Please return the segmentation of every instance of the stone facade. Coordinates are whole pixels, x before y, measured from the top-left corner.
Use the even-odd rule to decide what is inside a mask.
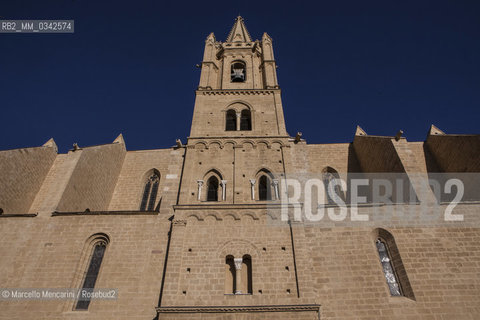
[[[421,192],[417,176],[426,177],[435,172],[480,172],[480,135],[448,135],[432,125],[424,142],[409,142],[399,134],[395,137],[370,136],[358,127],[352,143],[314,145],[306,143],[301,134],[291,137],[286,130],[271,37],[265,33],[260,40],[253,41],[242,18],[238,17],[226,41],[218,42],[212,32],[207,38],[190,134],[186,143],[162,150],[127,151],[122,135],[110,144],[82,148],[77,146],[66,154],[58,154],[53,139],[41,147],[0,151],[0,288],[81,288],[89,274],[93,248],[101,242],[105,247],[94,288],[118,288],[117,300],[91,300],[88,308],[79,310],[75,300],[0,299],[0,319],[192,319],[478,319],[480,312],[480,261],[479,200],[459,203],[454,213],[464,215],[468,223],[435,226],[413,225],[392,222],[388,225],[306,224],[291,220],[287,223],[277,223],[285,195],[279,186],[284,179],[304,174],[313,176],[338,173],[342,178],[353,174],[382,173],[399,173],[407,176],[418,198],[416,203],[396,206],[399,211],[435,200],[432,191]],[[392,295],[383,272],[376,243],[379,238],[385,240],[401,291],[400,295]],[[358,209],[363,214],[386,208],[370,203]],[[328,200],[318,200],[328,207]]]

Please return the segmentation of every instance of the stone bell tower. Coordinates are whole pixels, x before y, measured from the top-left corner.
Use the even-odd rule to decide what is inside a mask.
[[[225,42],[218,42],[212,32],[207,38],[201,68],[200,82],[196,94],[195,107],[191,130],[190,138],[234,137],[287,136],[286,132],[273,52],[272,40],[268,34],[264,33],[261,41],[257,40],[253,41],[245,26],[243,18],[238,16]]]

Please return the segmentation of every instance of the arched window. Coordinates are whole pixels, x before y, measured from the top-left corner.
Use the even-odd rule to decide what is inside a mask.
[[[243,109],[241,113],[240,126],[240,130],[247,131],[252,130],[251,113],[249,109]]]
[[[155,211],[155,205],[159,186],[160,176],[159,172],[155,169],[152,174],[148,177],[145,185],[142,199],[140,207],[140,211]]]
[[[244,255],[242,259],[242,266],[241,273],[242,271],[241,282],[242,280],[241,292],[245,294],[252,294],[253,290],[252,289],[252,260],[250,256],[248,255]]]
[[[218,201],[218,196],[219,182],[216,176],[212,176],[208,179],[207,184],[207,201]]]
[[[252,200],[258,200],[263,201],[274,200],[272,199],[279,200],[278,180],[276,180],[271,172],[264,168],[259,170],[255,176],[255,179],[250,180],[251,186]]]
[[[394,296],[404,296],[415,300],[414,295],[397,247],[393,236],[387,231],[383,229],[376,229],[375,245],[377,250],[384,275],[391,295]]]
[[[236,111],[232,109],[231,109],[227,111],[226,116],[226,126],[225,130],[228,131],[236,131],[237,129]]]
[[[198,184],[198,201],[226,201],[226,189],[227,181],[222,179],[222,174],[216,169],[211,169],[204,175],[202,180],[197,180]]]
[[[376,241],[376,246],[379,254],[380,260],[382,267],[390,292],[392,296],[402,296],[401,288],[397,279],[390,256],[389,251],[386,244],[384,240],[379,237]]]
[[[82,286],[82,291],[93,292],[99,273],[100,269],[104,256],[108,242],[108,238],[102,236],[96,239],[92,242],[93,246],[91,255],[89,259],[89,263],[85,274]],[[76,301],[75,310],[87,310],[91,301],[89,297],[83,298]]]
[[[234,61],[231,65],[231,82],[245,82],[246,78],[246,66],[244,62],[240,61]]]
[[[322,174],[327,202],[327,204],[335,204],[339,202],[338,200],[340,199],[344,200],[345,198],[344,193],[343,193],[339,184],[334,185],[332,182],[333,181],[340,178],[338,172],[334,169],[330,167],[323,168]]]
[[[267,200],[271,200],[271,185],[270,178],[266,175],[262,175],[259,179],[259,186],[258,184],[259,192],[259,200],[263,200],[263,201]]]
[[[234,258],[231,254],[226,257],[225,264],[225,294],[234,294],[236,289],[236,271],[234,262]]]

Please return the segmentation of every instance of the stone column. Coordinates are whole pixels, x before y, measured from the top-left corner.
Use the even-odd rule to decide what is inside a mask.
[[[201,198],[201,194],[202,188],[204,181],[202,180],[197,180],[198,188],[197,194],[198,196],[197,198],[200,202]]]
[[[278,182],[280,182],[276,179],[273,180],[274,192],[275,196],[275,200],[279,200],[279,195]]]
[[[225,201],[226,199],[226,186],[227,180],[221,180],[222,190],[222,200]]]
[[[236,126],[237,124],[236,128],[238,132],[240,129],[241,118],[241,114],[242,113],[238,112],[236,114]]]
[[[255,186],[256,180],[254,179],[250,179],[251,187],[251,196],[252,200],[255,200]]]
[[[241,271],[243,259],[241,258],[234,258],[234,263],[236,271],[235,274],[236,279],[235,294],[242,294],[241,289],[240,291],[241,283]]]

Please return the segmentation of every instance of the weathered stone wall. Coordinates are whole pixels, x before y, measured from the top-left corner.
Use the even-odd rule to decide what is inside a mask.
[[[377,172],[400,173],[405,172],[402,164],[400,160],[393,144],[397,142],[392,137],[357,136],[354,137],[353,146],[357,157],[359,161],[360,167],[363,172]]]
[[[172,213],[172,205],[176,204],[180,178],[182,171],[184,148],[177,149],[154,150],[134,151],[127,152],[108,210],[139,210],[148,172],[153,169],[159,170],[160,176],[160,183],[155,208],[161,200],[161,210],[166,209],[165,213]]]
[[[441,172],[480,172],[480,137],[473,135],[429,135],[425,143],[427,149],[432,154],[435,161],[439,168],[432,168],[433,170],[437,169]]]
[[[266,169],[279,179],[284,172],[282,149],[285,139],[266,139],[229,139],[225,141],[198,139],[192,140],[187,150],[180,199],[180,204],[200,204],[203,200],[198,201],[198,180],[204,180],[208,172],[215,169],[221,174],[221,178],[226,181],[226,203],[255,203],[251,195],[251,180],[257,179],[257,173],[262,169]],[[207,188],[205,179],[201,194],[205,195]],[[256,191],[258,188],[258,180],[255,184]],[[255,195],[258,197],[258,190]]]
[[[280,95],[280,90],[257,90],[249,92],[219,92],[197,91],[195,106],[192,122],[190,137],[247,137],[286,136],[286,131]],[[250,108],[252,119],[252,131],[225,131],[225,124],[226,112],[233,103],[239,112],[244,108]],[[241,103],[244,107],[240,108]]]
[[[71,175],[57,208],[58,211],[83,211],[88,208],[92,211],[96,211],[107,210],[115,187],[118,176],[122,166],[126,151],[123,143],[112,144],[85,148],[72,153],[80,152],[80,156]]]
[[[474,319],[480,312],[478,304],[480,300],[480,286],[478,282],[480,250],[476,244],[480,239],[479,228],[386,228],[394,236],[415,296],[415,301],[404,297],[392,297],[388,290],[374,242],[373,228],[324,228],[308,227],[305,231],[307,235],[309,251],[312,256],[313,264],[311,270],[318,301],[321,305],[321,319]]]
[[[273,226],[269,224],[263,210],[240,209],[233,206],[226,210],[190,210],[180,209],[176,211],[172,235],[172,242],[166,276],[163,305],[187,306],[191,305],[202,306],[230,305],[235,306],[276,304],[277,305],[305,303],[314,301],[311,296],[305,299],[299,299],[297,293],[297,282],[290,229],[287,224]],[[253,278],[252,283],[252,294],[234,295],[225,293],[225,259],[229,254],[238,259],[248,254],[252,259]],[[242,277],[242,284],[247,280]]]
[[[0,238],[1,268],[0,279],[1,287],[8,288],[79,288],[85,271],[81,266],[82,256],[91,254],[84,252],[87,240],[96,233],[105,233],[110,239],[95,287],[118,289],[118,299],[113,301],[103,300],[93,300],[88,311],[73,311],[74,301],[58,299],[48,300],[32,300],[0,301],[0,319],[10,320],[31,318],[34,312],[36,319],[96,319],[100,320],[133,319],[153,319],[155,315],[155,307],[158,303],[170,221],[167,216],[149,215],[139,215],[134,213],[130,215],[90,215],[0,219]]]
[[[30,208],[36,196],[56,157],[57,153],[56,148],[52,146],[42,146],[44,147],[26,148],[4,151],[0,151],[0,207],[6,213],[25,213],[30,212]]]

